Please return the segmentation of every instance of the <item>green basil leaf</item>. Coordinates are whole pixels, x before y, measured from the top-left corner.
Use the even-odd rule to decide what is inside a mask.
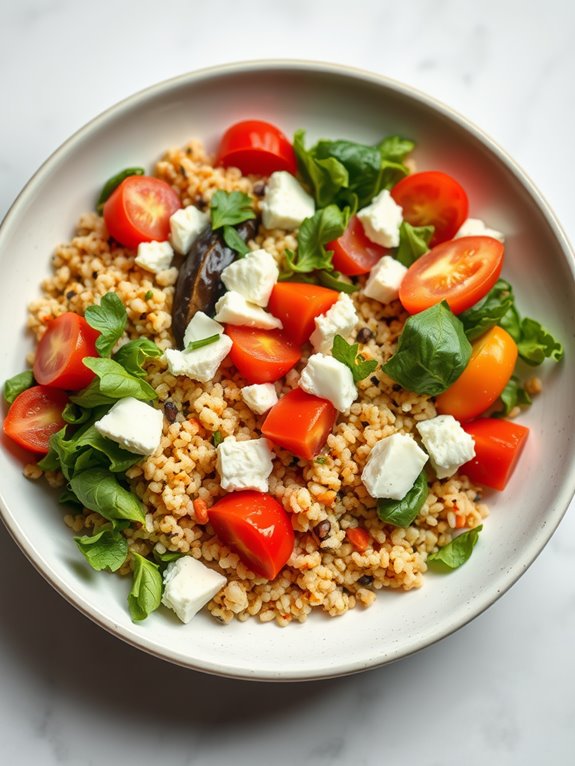
[[[185,554],[175,551],[167,551],[163,553],[158,553],[154,548],[153,552],[153,556],[155,560],[158,564],[167,564],[180,558]]]
[[[463,325],[451,311],[447,303],[444,301],[408,318],[400,337],[397,351],[383,367],[384,372],[406,389],[416,393],[437,396],[454,383],[466,367],[471,355],[471,346],[464,332]]]
[[[109,292],[102,297],[100,304],[87,307],[85,314],[85,318],[89,325],[100,332],[100,336],[96,339],[96,349],[101,356],[109,356],[114,345],[123,334],[127,323],[127,316],[125,308],[117,294],[113,292]]]
[[[133,569],[133,583],[128,599],[128,603],[131,616],[133,621],[141,621],[145,619],[160,606],[163,586],[162,579],[158,565],[132,551]]]
[[[223,228],[223,238],[227,246],[238,253],[239,257],[243,257],[251,251],[249,247],[233,226],[225,225]]]
[[[415,481],[413,486],[401,500],[381,499],[377,500],[377,514],[381,521],[399,527],[407,527],[415,520],[424,504],[428,494],[428,486],[425,471],[422,471]]]
[[[516,376],[512,376],[508,382],[500,396],[503,408],[493,413],[493,417],[507,417],[516,406],[529,406],[532,402],[531,398],[527,391],[521,386],[521,382]]]
[[[332,351],[333,357],[348,367],[352,373],[355,384],[367,377],[377,368],[377,361],[373,360],[365,360],[358,350],[360,344],[350,344],[340,335],[336,335],[333,340]]]
[[[3,391],[4,398],[8,404],[12,404],[18,395],[29,388],[36,384],[31,370],[26,370],[26,371],[19,373],[5,381]]]
[[[444,571],[456,569],[465,563],[470,557],[477,542],[482,528],[482,524],[455,537],[451,542],[434,553],[430,554],[427,559],[427,563],[439,571]]]
[[[415,142],[399,135],[392,135],[385,138],[377,145],[383,159],[393,162],[402,163],[415,147]]]
[[[475,340],[494,326],[499,324],[503,318],[514,306],[513,292],[510,283],[500,278],[483,299],[459,315],[459,319],[463,324],[466,335],[470,341]]]
[[[315,156],[317,160],[327,160],[331,158],[336,160],[347,170],[348,178],[347,189],[357,195],[359,208],[363,207],[369,204],[373,198],[382,188],[383,163],[379,148],[344,140],[331,141],[323,140],[317,143],[315,147]]]
[[[414,227],[406,221],[402,221],[399,231],[400,239],[399,245],[395,253],[395,258],[401,263],[408,268],[420,257],[429,251],[429,243],[434,232],[434,226],[420,226]]]
[[[521,319],[518,311],[513,303],[505,314],[500,319],[498,324],[509,333],[516,343],[521,339]]]
[[[194,340],[189,343],[186,348],[186,351],[192,351],[212,344],[218,341],[220,337],[221,337],[219,333],[215,333],[215,334],[202,339]]]
[[[115,190],[127,177],[136,175],[141,176],[145,174],[144,168],[138,167],[130,167],[120,171],[105,182],[98,199],[96,209],[99,214],[101,214],[103,210],[104,204]]]
[[[98,396],[91,395],[90,402],[107,403],[110,399],[117,400],[130,396],[143,401],[150,401],[156,399],[157,395],[153,388],[144,380],[129,373],[122,365],[115,361],[107,358],[88,357],[83,360],[84,364],[98,376],[97,393],[95,387],[91,393],[104,396],[104,401],[98,402]],[[70,397],[71,401],[82,406],[97,406],[93,403],[88,405],[81,393]],[[93,385],[93,381],[89,387]]]
[[[112,572],[117,571],[125,562],[128,552],[128,542],[124,535],[114,529],[103,527],[95,534],[91,536],[80,536],[74,537],[76,544],[92,568],[98,571],[106,569]]]
[[[69,507],[76,513],[81,511],[83,507],[73,492],[67,487],[65,487],[60,494],[58,498],[58,502],[63,505]]]
[[[560,361],[564,356],[564,349],[561,343],[545,328],[537,321],[528,317],[524,317],[521,322],[521,334],[517,344],[520,357],[528,364],[532,366],[540,365],[546,358],[550,358],[556,361]]]
[[[245,193],[237,191],[229,192],[218,190],[212,197],[210,210],[211,214],[211,225],[213,230],[228,226],[233,226],[256,217],[254,212],[252,199]]]
[[[92,417],[92,413],[89,409],[85,409],[72,402],[68,402],[65,407],[62,413],[62,417],[65,422],[74,425],[83,424]]]
[[[124,449],[118,444],[100,434],[92,422],[88,427],[74,435],[70,441],[71,447],[78,451],[85,447],[89,447],[94,450],[102,454],[107,460],[109,466],[109,470],[115,473],[123,473],[136,463],[142,460],[142,456]],[[74,472],[81,470],[76,462],[74,466]]]
[[[70,396],[70,401],[79,407],[90,410],[97,407],[106,405],[110,406],[114,404],[116,399],[110,396],[104,395],[100,390],[100,381],[96,377],[88,386],[77,393]]]
[[[104,468],[93,468],[76,474],[70,479],[70,488],[84,506],[88,509],[99,513],[108,520],[123,519],[144,523],[145,515],[142,505],[136,496],[122,486],[111,472]]]
[[[305,137],[305,131],[299,129],[294,135],[293,146],[297,161],[300,179],[310,190],[319,208],[325,207],[332,203],[340,190],[348,186],[348,173],[345,167],[335,158],[331,157],[318,160],[314,148],[307,150],[304,145]]]
[[[122,346],[118,350],[113,356],[113,360],[119,364],[129,373],[137,377],[145,377],[146,373],[144,366],[145,362],[149,359],[156,358],[162,356],[162,350],[152,341],[147,338],[141,338],[127,342]]]
[[[291,271],[308,273],[317,269],[322,270],[332,271],[333,267],[331,263],[333,252],[325,250],[325,244],[339,237],[347,226],[349,218],[349,209],[341,210],[333,204],[318,211],[311,217],[305,219],[299,229],[297,254],[287,250],[285,254],[288,267]]]
[[[340,279],[341,275],[340,273],[335,271],[331,272],[321,270],[314,273],[317,283],[330,289],[349,294],[356,292],[360,288],[352,282],[345,279]]]

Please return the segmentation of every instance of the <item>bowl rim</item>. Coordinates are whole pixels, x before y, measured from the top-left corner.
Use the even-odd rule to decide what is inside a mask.
[[[29,179],[7,211],[0,225],[0,250],[6,232],[34,192],[37,182],[41,181],[84,140],[104,126],[110,117],[117,118],[161,94],[203,81],[252,72],[302,73],[311,71],[369,83],[391,90],[440,114],[472,135],[506,167],[533,199],[549,225],[560,246],[575,283],[575,254],[570,242],[549,204],[527,173],[496,141],[466,117],[440,100],[404,82],[358,67],[315,60],[282,59],[253,59],[210,66],[165,79],[120,100],[92,118],[55,149]],[[190,661],[189,657],[176,650],[161,648],[145,634],[119,625],[76,593],[73,586],[52,572],[49,565],[33,548],[0,491],[0,514],[8,532],[35,568],[53,588],[80,612],[105,630],[129,644],[154,656],[189,669],[240,680],[281,681],[319,680],[342,676],[381,666],[418,652],[450,635],[481,614],[507,591],[531,565],[547,544],[563,518],[575,493],[575,449],[571,449],[570,468],[557,492],[553,513],[538,538],[526,547],[523,562],[507,571],[504,581],[495,593],[486,590],[478,594],[472,608],[463,609],[446,621],[433,640],[421,639],[406,650],[395,648],[365,660],[350,659],[330,668],[326,666],[313,671],[261,670],[252,673],[217,663]]]

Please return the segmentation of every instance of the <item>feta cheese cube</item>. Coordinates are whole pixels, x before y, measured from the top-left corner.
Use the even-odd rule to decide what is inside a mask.
[[[191,205],[187,207],[177,210],[170,218],[170,238],[173,248],[179,253],[183,255],[187,254],[195,240],[208,224],[210,219],[209,214],[199,210],[196,206]]]
[[[488,236],[498,240],[503,243],[505,241],[505,237],[502,232],[489,228],[486,225],[481,219],[468,218],[462,225],[456,234],[454,238],[457,238],[471,236]]]
[[[196,311],[196,312],[187,326],[185,331],[183,340],[185,349],[193,341],[201,340],[217,334],[221,335],[224,331],[224,327],[220,324],[212,319],[202,311]]]
[[[475,455],[474,438],[465,431],[457,420],[452,415],[439,415],[434,418],[417,423],[416,427],[420,434],[423,444],[429,455],[431,464],[435,471],[438,479],[450,477],[465,463],[472,459]]]
[[[357,324],[358,316],[352,299],[345,293],[340,293],[338,300],[334,303],[326,313],[315,318],[315,328],[310,337],[310,341],[316,351],[327,355],[331,354],[334,337],[339,334],[345,338],[350,334]]]
[[[171,349],[165,350],[165,356],[170,374],[177,376],[182,375],[201,382],[207,382],[214,377],[222,361],[228,354],[232,347],[232,340],[226,334],[221,334],[219,340],[203,347],[188,351],[182,351]]]
[[[357,215],[363,226],[366,235],[371,241],[384,247],[398,247],[400,238],[399,229],[402,222],[402,209],[391,197],[389,190],[384,189],[373,199],[370,205],[359,211]]]
[[[228,491],[234,491],[248,489],[264,492],[268,492],[268,478],[272,471],[273,466],[272,461],[275,456],[265,438],[255,439],[244,441],[236,441],[235,437],[229,436],[217,448],[217,469],[220,475],[221,487]]]
[[[238,292],[232,290],[225,293],[218,301],[215,307],[216,311],[215,318],[218,321],[235,325],[255,327],[266,329],[283,328],[282,322],[271,314],[259,306],[249,302]]]
[[[279,271],[273,256],[264,249],[258,249],[233,262],[222,271],[221,278],[227,289],[238,292],[248,301],[262,307],[267,307],[272,290],[278,279]]]
[[[273,383],[264,383],[260,384],[255,384],[241,388],[241,395],[244,401],[251,410],[257,414],[262,414],[270,409],[278,402],[278,397]]]
[[[401,500],[412,487],[416,479],[427,461],[428,457],[411,436],[401,433],[396,433],[377,442],[371,451],[362,473],[361,479],[370,495],[374,498],[386,498]]]
[[[274,229],[293,230],[298,228],[305,218],[312,217],[315,211],[314,199],[306,192],[293,175],[285,171],[275,171],[269,178],[261,207],[263,224],[266,229]]]
[[[134,261],[142,268],[156,274],[169,268],[171,264],[174,254],[173,249],[169,242],[161,242],[153,241],[151,242],[143,242],[138,245],[137,255]]]
[[[174,611],[180,620],[184,623],[188,623],[198,611],[218,593],[227,582],[226,578],[203,564],[190,555],[185,555],[168,564],[163,576],[164,584],[164,591],[162,597],[162,603]]]
[[[397,299],[399,294],[399,289],[407,271],[407,268],[393,257],[385,255],[380,260],[371,270],[370,274],[363,291],[364,295],[385,304]]]
[[[319,353],[310,356],[306,365],[301,373],[299,385],[304,391],[330,401],[336,409],[342,412],[347,411],[358,395],[351,371],[346,365],[331,356]]]
[[[99,420],[94,423],[96,430],[103,436],[115,442],[128,451],[141,455],[152,455],[160,445],[162,433],[163,415],[161,411],[146,403],[131,397],[127,397],[117,401],[108,412]]]

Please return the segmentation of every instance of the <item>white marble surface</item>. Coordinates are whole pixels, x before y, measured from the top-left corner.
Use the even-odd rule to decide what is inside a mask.
[[[355,677],[297,685],[263,685],[213,678],[178,669],[146,656],[102,632],[68,605],[38,576],[0,528],[0,763],[8,765],[103,764],[278,764],[343,765],[416,763],[425,766],[506,764],[573,763],[575,748],[575,514],[572,507],[548,547],[521,580],[491,609],[455,635],[405,661]],[[339,61],[381,72],[426,90],[472,118],[513,154],[545,193],[571,238],[575,240],[575,210],[570,175],[575,161],[573,80],[575,76],[575,6],[570,0],[461,2],[454,0],[423,0],[401,3],[384,0],[285,0],[281,3],[174,0],[76,0],[0,0],[0,216],[36,168],[65,138],[101,110],[146,85],[201,66],[249,58],[289,57]]]

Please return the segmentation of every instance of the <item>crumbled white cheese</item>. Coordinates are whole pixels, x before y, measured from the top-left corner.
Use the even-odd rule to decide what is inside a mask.
[[[265,438],[242,441],[236,441],[235,437],[229,436],[217,448],[217,469],[220,476],[222,490],[233,491],[248,489],[264,492],[268,492],[268,478],[272,471],[273,466],[272,461],[275,456]]]
[[[320,315],[315,318],[315,329],[310,337],[310,342],[316,351],[327,355],[331,354],[334,339],[336,335],[340,335],[346,339],[358,323],[358,316],[352,299],[346,293],[340,293],[338,299],[325,314]]]
[[[191,205],[187,207],[177,210],[170,218],[170,238],[173,248],[179,253],[183,255],[187,254],[195,240],[208,224],[210,219],[209,214],[199,210],[196,206]]]
[[[222,335],[224,331],[224,327],[220,324],[201,311],[196,311],[186,328],[183,341],[185,349],[191,342],[208,338],[216,334]]]
[[[171,264],[174,254],[173,249],[169,242],[162,242],[152,241],[150,242],[143,242],[138,245],[137,255],[134,261],[142,268],[156,274],[169,268]]]
[[[184,336],[184,350],[166,349],[165,356],[170,373],[177,376],[182,375],[201,382],[207,382],[214,377],[221,363],[231,349],[233,344],[230,338],[223,334],[224,327],[209,317],[204,312],[198,311],[194,315],[187,327]],[[193,350],[187,350],[188,345],[193,341],[203,340],[217,334],[220,336],[218,340],[207,345]]]
[[[222,575],[209,568],[190,555],[185,555],[168,564],[163,576],[164,588],[162,599],[163,604],[174,611],[180,620],[184,623],[188,623],[200,609],[212,599],[227,584],[227,579]]]
[[[475,456],[475,447],[473,437],[465,431],[457,420],[452,415],[439,415],[434,418],[417,423],[416,427],[420,434],[423,444],[429,455],[431,463],[439,479],[450,477],[464,464]]]
[[[402,222],[402,209],[391,196],[389,190],[384,189],[373,199],[370,205],[359,211],[357,215],[363,226],[366,235],[371,241],[384,247],[398,247],[400,238],[399,229]]]
[[[264,249],[258,249],[233,262],[222,271],[221,276],[222,281],[228,290],[232,290],[238,292],[248,301],[262,307],[267,307],[272,290],[278,279],[279,271],[274,257]]]
[[[255,327],[266,329],[282,328],[283,324],[280,320],[259,306],[248,302],[240,293],[231,290],[225,293],[217,302],[215,308],[216,310],[215,319],[220,322],[228,323],[234,325]]]
[[[412,487],[426,462],[428,457],[411,436],[401,433],[396,433],[378,441],[373,447],[363,470],[361,478],[369,494],[374,498],[387,498],[401,500]]]
[[[299,385],[306,392],[330,401],[336,409],[342,412],[347,411],[358,395],[351,371],[346,365],[331,356],[320,354],[313,354],[309,358],[307,363],[301,373]]]
[[[363,291],[364,295],[385,304],[397,299],[399,294],[399,289],[407,271],[407,268],[393,257],[385,255],[380,260],[371,270],[367,281]]]
[[[160,445],[162,433],[163,416],[161,411],[133,397],[126,397],[117,401],[108,412],[99,420],[94,423],[96,430],[105,437],[115,442],[128,451],[141,455],[152,455]]]
[[[293,175],[285,171],[275,171],[269,178],[261,206],[263,226],[267,229],[274,229],[293,230],[298,228],[304,219],[314,215],[315,207],[313,198],[306,192]]]
[[[505,241],[505,237],[503,233],[497,230],[489,228],[481,219],[468,218],[462,225],[456,234],[454,238],[458,238],[472,236],[488,236],[498,240],[503,243]]]
[[[273,383],[262,383],[243,387],[241,390],[241,395],[244,401],[251,410],[257,414],[262,414],[270,409],[278,402],[278,398],[276,390]]]

